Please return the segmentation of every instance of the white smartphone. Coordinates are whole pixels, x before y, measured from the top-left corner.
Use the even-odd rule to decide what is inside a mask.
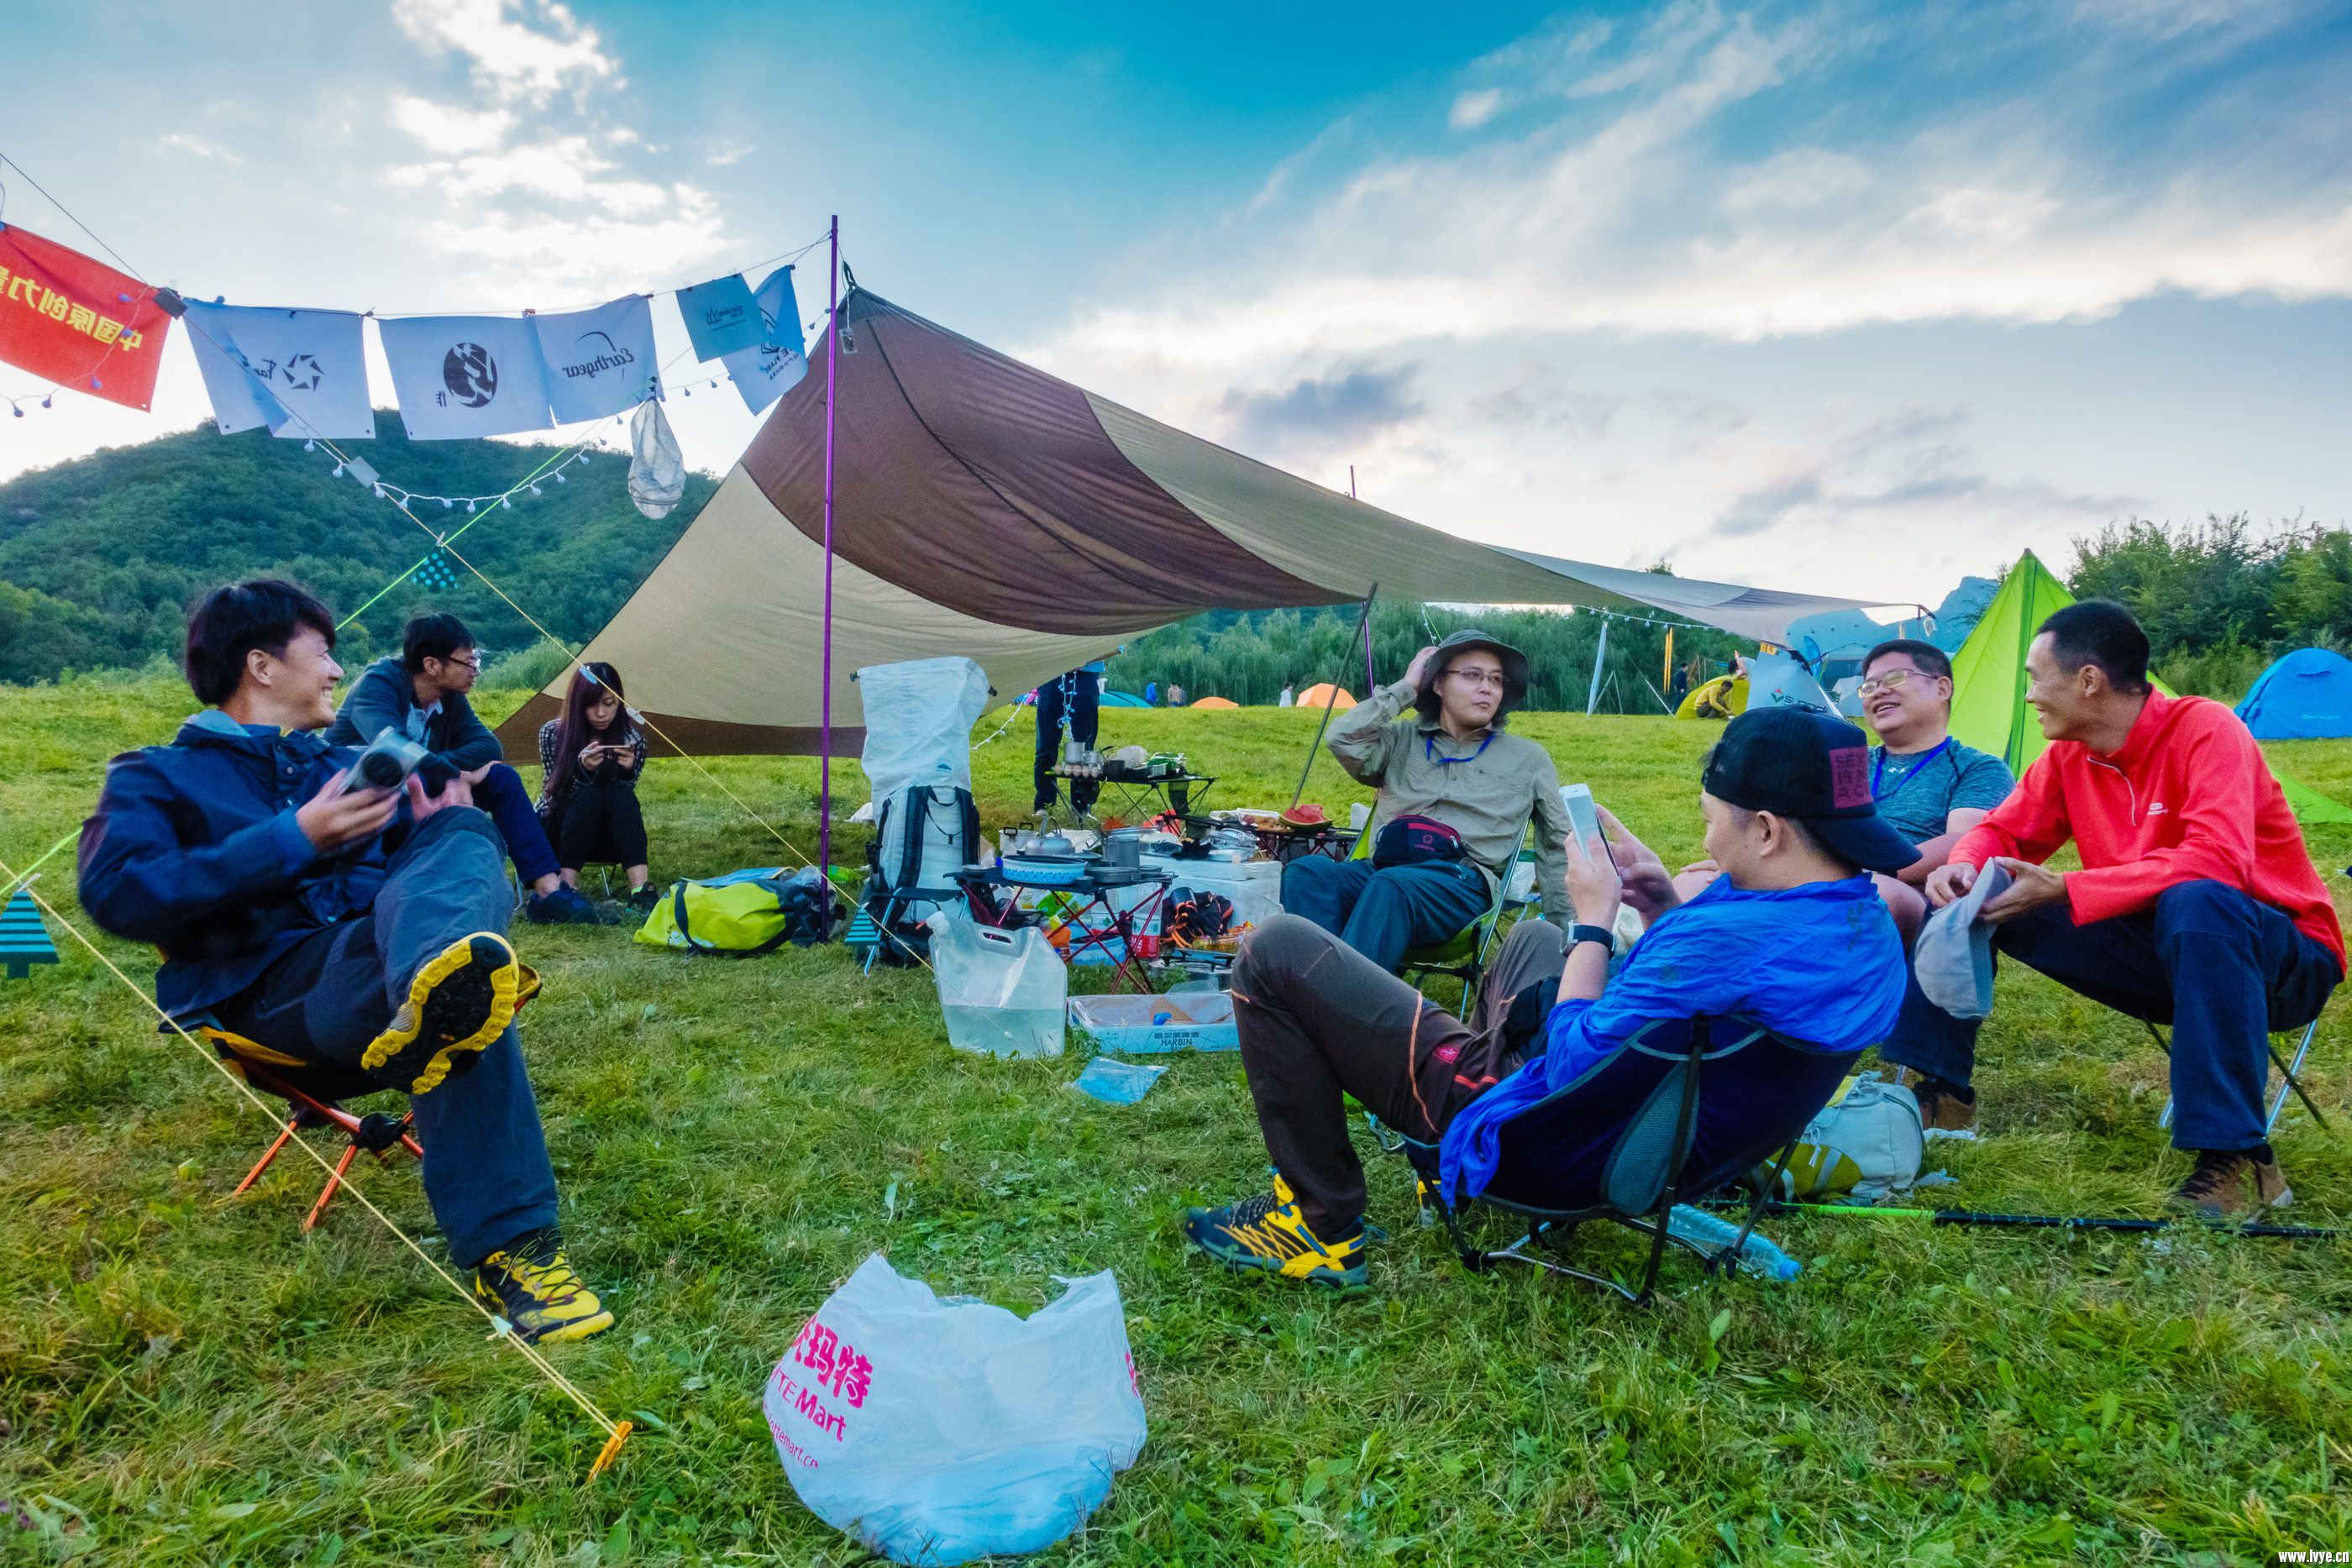
[[[1590,843],[1602,835],[1592,792],[1587,784],[1577,783],[1560,787],[1560,798],[1580,843]]]

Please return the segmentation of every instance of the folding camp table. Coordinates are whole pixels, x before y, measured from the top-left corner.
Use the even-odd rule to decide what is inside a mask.
[[[999,868],[973,865],[954,873],[975,921],[1006,929],[1023,923],[1016,896],[998,896],[1001,890],[1027,890],[1058,893],[1068,896],[1076,905],[1059,916],[1069,937],[1063,956],[1074,964],[1083,953],[1097,951],[1106,959],[1118,984],[1148,994],[1156,988],[1133,941],[1142,928],[1139,916],[1157,907],[1173,876],[1166,871],[1091,865],[1071,882],[1048,883],[1020,880]],[[1139,899],[1125,897],[1139,889],[1150,889],[1149,896]]]
[[[1051,770],[1054,776],[1074,781],[1096,782],[1103,792],[1116,791],[1115,804],[1124,809],[1116,813],[1133,821],[1148,821],[1168,810],[1183,817],[1200,808],[1193,790],[1205,797],[1218,778],[1190,772],[1146,777],[1092,775],[1083,779],[1059,764]]]

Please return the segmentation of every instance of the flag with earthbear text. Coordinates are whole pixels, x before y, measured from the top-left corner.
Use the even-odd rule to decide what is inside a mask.
[[[723,361],[749,410],[755,414],[763,411],[806,374],[805,340],[798,314],[792,267],[786,266],[772,273],[755,292],[754,299],[763,325],[764,340],[760,346],[727,354]]]
[[[550,396],[532,318],[443,316],[379,319],[379,330],[406,432],[412,439],[433,440],[486,436],[546,428],[551,424]]]
[[[555,423],[567,423],[621,413],[659,392],[652,312],[646,297],[633,294],[592,309],[531,317],[541,358],[546,386]]]
[[[16,225],[0,224],[0,360],[47,382],[143,411],[149,410],[171,317],[154,301],[154,289],[120,271]]]

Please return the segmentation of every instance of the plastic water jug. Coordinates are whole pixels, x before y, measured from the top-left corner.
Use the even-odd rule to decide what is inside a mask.
[[[1041,927],[1003,930],[980,925],[959,908],[935,913],[925,922],[931,933],[931,959],[950,1045],[959,1050],[997,1056],[1033,1057],[1060,1055],[1063,1049],[1068,977],[1062,959]]]

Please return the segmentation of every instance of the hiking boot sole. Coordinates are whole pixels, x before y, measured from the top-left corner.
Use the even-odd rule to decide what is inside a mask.
[[[507,941],[493,933],[477,933],[452,944],[421,967],[412,981],[408,998],[389,1027],[370,1044],[362,1059],[362,1068],[379,1081],[413,1094],[425,1094],[439,1085],[450,1073],[471,1066],[478,1052],[500,1036],[515,1017],[521,968]]]

